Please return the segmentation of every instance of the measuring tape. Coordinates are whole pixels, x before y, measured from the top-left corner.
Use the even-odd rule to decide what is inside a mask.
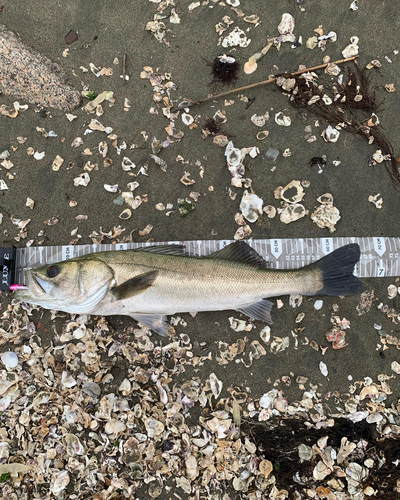
[[[381,277],[400,276],[400,237],[341,237],[327,238],[271,239],[245,240],[246,242],[266,260],[270,269],[292,270],[300,268],[321,258],[336,249],[350,243],[358,243],[361,250],[360,262],[356,265],[354,274],[359,277]],[[115,251],[133,249],[155,245],[178,244],[184,245],[188,254],[192,256],[205,256],[222,249],[235,240],[193,240],[191,241],[175,241],[165,242],[109,244],[95,245],[58,246],[0,249],[0,261],[2,281],[0,289],[9,291],[12,284],[25,284],[24,270],[29,268],[53,263],[101,251]]]

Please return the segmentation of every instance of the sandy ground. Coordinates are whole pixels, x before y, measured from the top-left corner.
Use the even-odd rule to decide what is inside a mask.
[[[359,36],[361,67],[374,58],[382,62],[381,72],[375,74],[378,99],[384,101],[378,117],[397,154],[399,94],[386,92],[383,86],[389,82],[399,87],[399,56],[392,52],[400,48],[394,34],[400,27],[396,2],[359,0],[359,11],[349,11],[350,0],[325,1],[307,0],[302,13],[294,0],[242,0],[241,7],[246,15],[259,14],[261,23],[256,29],[238,18],[228,5],[221,3],[201,6],[188,13],[189,2],[177,2],[176,10],[181,18],[181,24],[166,23],[168,46],[157,41],[145,28],[156,12],[157,3],[97,0],[96,6],[84,1],[61,2],[12,0],[5,3],[0,22],[17,33],[26,44],[60,64],[72,85],[99,93],[105,90],[114,90],[115,106],[104,105],[104,115],[98,119],[105,125],[112,127],[119,140],[139,147],[122,152],[138,165],[149,164],[148,176],[130,177],[120,168],[121,157],[112,146],[108,155],[115,163],[105,169],[97,152],[98,142],[107,138],[102,132],[83,135],[92,116],[77,108],[77,119],[70,123],[63,112],[52,110],[43,118],[32,105],[15,119],[0,116],[0,150],[19,147],[12,155],[14,179],[8,181],[4,167],[0,172],[10,189],[0,192],[0,210],[4,215],[0,236],[0,244],[22,246],[30,239],[39,240],[38,231],[45,229],[43,245],[65,245],[72,239],[71,231],[78,227],[82,243],[90,243],[89,233],[102,229],[108,231],[120,223],[135,241],[145,241],[151,236],[155,241],[232,238],[237,228],[233,215],[239,211],[240,191],[235,201],[229,199],[230,174],[227,170],[223,149],[201,137],[202,123],[219,109],[226,111],[227,121],[223,127],[238,147],[259,146],[261,154],[247,163],[254,190],[268,204],[279,205],[273,194],[276,187],[297,179],[310,181],[304,201],[310,213],[317,204],[317,196],[331,192],[341,215],[335,236],[399,236],[398,212],[400,193],[395,190],[383,166],[369,167],[368,159],[376,149],[363,141],[343,132],[336,144],[326,144],[320,136],[325,124],[314,127],[315,118],[297,113],[273,85],[244,92],[247,97],[256,99],[249,108],[234,94],[233,105],[225,106],[223,98],[191,109],[199,125],[191,131],[178,118],[177,127],[185,136],[160,153],[169,166],[164,173],[151,159],[150,137],[165,140],[168,121],[162,114],[152,115],[148,110],[154,105],[151,84],[139,75],[145,65],[169,73],[177,88],[171,95],[176,103],[183,97],[200,98],[209,94],[210,70],[206,63],[223,52],[214,26],[227,14],[242,28],[250,27],[251,45],[232,51],[241,65],[265,44],[267,36],[275,36],[283,12],[291,12],[296,21],[295,34],[303,36],[303,45],[295,50],[285,43],[278,52],[272,48],[253,75],[240,74],[238,86],[266,79],[276,64],[282,72],[296,70],[300,63],[312,66],[321,63],[324,55],[339,59],[351,36]],[[213,352],[213,359],[196,371],[196,375],[206,378],[212,371],[224,382],[224,390],[230,385],[245,388],[255,399],[270,390],[274,381],[285,375],[305,375],[323,392],[348,390],[349,376],[356,380],[391,372],[390,363],[399,357],[394,345],[384,352],[379,348],[380,338],[374,324],[381,325],[385,333],[398,335],[400,328],[377,309],[378,302],[388,303],[386,287],[395,279],[363,279],[366,289],[374,289],[378,299],[369,313],[359,317],[355,309],[360,297],[326,298],[320,312],[313,308],[314,299],[306,298],[299,309],[289,308],[287,297],[281,310],[273,309],[272,336],[290,337],[290,348],[277,354],[268,351],[249,368],[233,361],[222,367],[216,360],[219,340],[231,344],[239,338],[258,339],[262,324],[258,322],[251,333],[235,332],[230,328],[228,318],[233,312],[199,314],[194,318],[184,315],[188,327],[178,327],[179,333],[187,333],[194,342],[206,342],[198,351]],[[253,238],[292,237],[321,237],[330,234],[312,222],[309,216],[288,225],[264,216],[261,223],[252,224]],[[102,189],[104,184],[125,186],[135,180],[140,183],[134,195],[148,194],[148,202],[141,205],[125,223],[117,217],[123,209],[112,202],[117,196]],[[326,340],[333,303],[339,303],[339,315],[352,322],[347,334],[348,346],[335,351]],[[307,50],[305,42],[319,25],[337,32],[338,42],[328,42],[326,52]],[[196,209],[184,219],[176,211],[178,198],[187,197],[192,190],[201,193]],[[34,312],[34,322],[43,324],[37,331],[46,346],[52,341],[49,333],[53,325],[48,311]],[[267,112],[272,117],[265,127],[270,133],[266,141],[258,142],[255,136],[259,129],[251,123],[250,116]],[[73,179],[81,173],[88,158],[100,166],[90,173],[91,181],[87,187],[74,187]],[[6,211],[22,219],[31,218],[26,239],[16,243],[17,229],[6,216]],[[290,157],[279,156],[276,162],[260,158],[270,146],[293,151]],[[114,75],[96,78],[91,71],[83,73],[81,67],[89,68],[89,63],[113,69]],[[326,154],[329,161],[322,174],[306,165],[312,157]],[[296,349],[291,332],[298,327],[294,320],[300,312],[305,312],[299,344]],[[109,322],[116,336],[133,321],[113,316]],[[278,110],[291,117],[292,125],[286,128],[275,124],[273,117]],[[71,45],[66,58],[64,37],[71,28],[78,32],[79,40]],[[304,126],[312,124],[318,141],[308,144],[304,139]],[[173,203],[175,212],[168,216],[154,208],[157,203]],[[384,199],[383,207],[380,211],[367,199],[378,192]],[[53,172],[51,164],[57,154],[66,159],[59,172]],[[197,183],[187,188],[179,180],[186,170]],[[305,337],[328,349],[324,355],[305,344]],[[57,138],[44,138],[35,127],[56,131]],[[38,161],[26,154],[30,146],[46,156]],[[123,54],[127,55],[127,84],[121,79]],[[76,136],[84,137],[84,147],[72,148],[71,143]],[[115,379],[123,380],[125,367],[113,368]],[[155,227],[148,237],[138,234],[148,223]],[[324,378],[319,369],[320,360],[327,364],[330,374]],[[48,227],[43,222],[52,217],[60,218],[58,224]],[[12,298],[4,293],[1,298],[3,311]],[[33,211],[25,206],[27,196],[36,201]],[[294,386],[284,389],[294,399],[298,394]],[[85,146],[95,153],[90,157],[81,156]],[[74,218],[80,214],[88,215],[87,221],[77,222]],[[0,96],[1,103],[12,104],[12,97]],[[123,111],[125,97],[130,101],[130,111]],[[17,136],[28,137],[23,146],[17,143]],[[398,297],[390,302],[395,309],[400,307]],[[194,373],[189,368],[181,377],[188,378]],[[185,159],[186,165],[175,161],[179,154]],[[70,199],[78,202],[75,208],[68,207]],[[204,166],[204,178],[199,175],[200,165]],[[340,166],[333,166],[332,160],[341,160]],[[64,321],[54,323],[60,328]]]

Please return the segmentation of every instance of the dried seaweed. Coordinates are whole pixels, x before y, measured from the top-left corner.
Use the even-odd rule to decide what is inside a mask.
[[[230,85],[237,81],[239,77],[239,73],[240,67],[239,63],[231,56],[222,55],[215,58],[212,63],[207,64],[212,67],[211,73],[214,79],[209,83],[214,89],[220,84],[224,86]]]
[[[376,93],[376,88],[372,87],[370,76],[366,74],[366,70],[361,70],[355,63],[354,68],[348,68],[348,73],[342,84],[338,84],[328,90],[332,98],[332,103],[327,105],[322,98],[327,93],[327,89],[321,89],[302,75],[296,76],[296,84],[291,92],[289,100],[293,107],[300,109],[307,108],[307,112],[323,119],[334,126],[339,126],[348,132],[358,136],[377,146],[381,150],[383,155],[390,155],[390,167],[385,162],[385,167],[396,189],[400,192],[400,169],[391,144],[378,125],[370,126],[368,122],[372,114],[381,109],[382,102],[377,104]],[[311,100],[310,99],[320,98],[311,105],[307,103]],[[283,77],[288,76],[282,73]]]

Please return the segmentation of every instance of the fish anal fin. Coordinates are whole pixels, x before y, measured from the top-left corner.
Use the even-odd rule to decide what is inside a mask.
[[[266,268],[267,264],[265,260],[250,246],[246,243],[242,241],[238,241],[230,244],[221,250],[215,252],[209,256],[204,258],[219,259],[240,262],[246,264],[252,265],[261,268]]]
[[[146,326],[152,330],[160,335],[164,336],[168,336],[168,328],[166,315],[158,314],[139,314],[133,313],[135,314],[131,314],[131,317],[140,323]]]
[[[126,281],[112,290],[112,293],[115,299],[119,300],[123,300],[129,298],[142,292],[146,289],[152,285],[157,276],[158,272],[157,269],[149,272],[138,275]]]
[[[241,307],[236,309],[237,311],[242,313],[253,319],[263,321],[272,324],[271,311],[273,304],[272,302],[266,299],[262,299],[261,301]]]

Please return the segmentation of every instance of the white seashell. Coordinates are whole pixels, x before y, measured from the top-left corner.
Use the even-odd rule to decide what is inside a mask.
[[[282,397],[279,397],[274,401],[274,405],[275,409],[282,413],[286,411],[288,407],[288,402],[286,398]]]
[[[118,184],[114,185],[112,185],[104,184],[104,188],[106,191],[114,193],[118,192]]]
[[[233,7],[238,7],[240,4],[240,0],[226,0],[226,2],[227,4],[232,6]]]
[[[223,39],[222,43],[222,47],[226,48],[229,47],[236,47],[234,46],[246,47],[250,44],[251,40],[252,39],[248,39],[245,33],[239,27],[235,27],[232,32]]]
[[[343,57],[345,58],[349,58],[358,55],[359,51],[358,42],[359,41],[358,37],[354,36],[355,37],[351,37],[350,42],[351,42],[342,52]]]
[[[280,215],[280,221],[284,223],[284,224],[288,224],[301,218],[307,215],[309,213],[308,212],[302,204],[297,203],[293,203],[288,206],[284,209]]]
[[[263,115],[259,115],[255,114],[251,116],[251,122],[257,126],[262,128],[269,119],[269,113],[267,112]]]
[[[324,376],[328,376],[328,370],[327,365],[323,362],[321,361],[319,364],[319,368],[321,372]]]
[[[68,456],[72,457],[77,456],[75,455],[81,456],[85,455],[86,451],[84,446],[82,444],[79,439],[76,435],[71,433],[67,433],[64,438],[65,443],[66,447],[66,451]]]
[[[396,374],[400,374],[400,365],[397,361],[393,361],[391,364],[391,368]]]
[[[192,480],[198,476],[199,472],[196,459],[193,455],[189,455],[189,456],[185,461],[186,475],[188,479]]]
[[[256,138],[261,141],[267,138],[269,134],[269,131],[265,130],[264,130],[257,132]]]
[[[119,213],[119,218],[123,220],[127,220],[131,217],[132,213],[132,211],[128,208],[123,211],[120,215]]]
[[[255,222],[258,218],[263,212],[262,211],[263,200],[255,194],[251,194],[245,189],[240,205],[240,209],[244,217],[250,222]]]
[[[276,209],[274,206],[270,205],[267,206],[263,208],[263,212],[267,214],[268,218],[274,218],[276,214]]]
[[[333,104],[331,103],[333,102],[331,98],[325,94],[322,98],[323,102],[327,105]]]
[[[267,324],[260,332],[260,338],[266,343],[268,343],[270,339],[271,333],[271,329]]]
[[[325,464],[323,461],[319,461],[315,467],[313,471],[313,476],[315,480],[321,481],[326,477],[331,474],[332,470],[327,466]]]
[[[280,198],[289,203],[296,203],[301,202],[305,194],[303,187],[299,180],[292,180],[288,185],[284,187],[280,193]],[[293,194],[292,193],[294,189],[297,193]],[[291,193],[289,197],[289,193],[288,195],[289,190]]]
[[[66,471],[61,471],[61,472],[56,475],[57,476],[54,475],[50,484],[50,491],[56,496],[58,496],[68,485],[70,481],[70,477],[68,472]]]
[[[52,166],[52,170],[55,171],[59,171],[64,161],[64,160],[61,156],[57,155],[55,159],[53,161]]]
[[[384,160],[384,155],[383,155],[381,150],[379,149],[375,151],[375,152],[372,156],[374,160],[378,163],[382,163]]]
[[[289,116],[286,116],[282,113],[284,112],[280,112],[275,114],[275,121],[278,125],[282,126],[286,126],[286,127],[291,125],[291,120]]]
[[[8,188],[8,186],[7,185],[3,179],[0,179],[0,190],[7,190]]]
[[[38,153],[40,152],[35,152],[33,156],[36,160],[40,160],[44,158],[45,154],[45,152]]]
[[[225,155],[227,158],[228,167],[230,168],[233,167],[237,167],[241,162],[241,151],[237,148],[233,147],[233,142],[229,142],[227,146],[225,153]],[[231,147],[229,147],[231,143],[232,145]]]
[[[322,205],[317,208],[315,212],[311,215],[311,219],[319,226],[317,227],[323,228],[327,227],[330,232],[334,232],[336,223],[340,220],[341,216],[339,211],[336,207],[328,205]]]
[[[325,69],[325,73],[326,73],[332,76],[336,76],[340,74],[341,70],[339,66],[332,62],[330,63],[329,63]]]
[[[383,418],[382,414],[378,413],[379,412],[374,412],[367,416],[366,421],[369,423],[375,423],[380,422]]]
[[[139,183],[136,181],[134,181],[127,184],[128,189],[132,192],[138,187],[139,187]]]
[[[106,424],[104,429],[107,434],[117,434],[125,431],[126,430],[126,426],[124,422],[114,419],[110,419]]]
[[[328,125],[328,127],[322,132],[321,136],[324,138],[325,142],[329,142],[333,143],[337,142],[338,139],[340,135],[340,132],[335,128],[330,125]]]
[[[106,141],[102,141],[99,143],[98,150],[99,152],[104,159],[107,155],[108,151],[108,145]]]
[[[126,171],[130,171],[131,169],[136,168],[136,166],[128,157],[124,157],[121,166],[122,164],[122,170]]]
[[[65,371],[63,371],[61,381],[64,387],[70,388],[75,386],[77,383],[76,381],[69,372]]]
[[[268,409],[272,409],[274,402],[278,395],[278,391],[275,389],[273,389],[268,392],[263,394],[259,401],[259,405],[261,408]]]
[[[161,422],[153,418],[148,418],[144,421],[148,437],[151,438],[156,438],[158,437],[163,433],[164,429],[164,424]]]
[[[259,469],[262,475],[264,475],[265,478],[268,478],[271,473],[273,469],[273,467],[272,463],[268,460],[262,460],[259,464]]]
[[[313,454],[312,448],[304,444],[301,444],[298,446],[298,450],[299,458],[303,460],[310,460]]]
[[[90,177],[88,173],[86,172],[83,173],[78,176],[79,177],[74,178],[74,185],[75,187],[79,186],[83,186],[86,187],[90,181]]]
[[[281,35],[288,34],[292,34],[295,26],[295,21],[292,15],[288,13],[284,13],[283,15],[282,13],[282,18],[280,23],[278,26],[278,30]]]
[[[314,304],[314,308],[317,310],[320,310],[322,308],[323,304],[323,300],[316,300]]]
[[[318,38],[317,36],[313,36],[313,37],[308,38],[306,43],[306,47],[311,50],[317,47],[318,45]]]
[[[188,126],[192,124],[194,121],[194,119],[192,115],[186,113],[182,113],[182,120],[184,124]]]
[[[350,5],[349,9],[354,11],[358,10],[358,0],[353,0],[353,1]]]
[[[18,358],[17,354],[11,351],[6,351],[8,352],[4,352],[0,355],[1,360],[7,369],[12,369],[18,366]]]
[[[388,293],[388,298],[391,299],[395,298],[397,296],[398,290],[396,285],[390,284],[387,289]]]
[[[249,225],[245,225],[238,228],[234,235],[234,240],[242,240],[247,237],[251,235],[252,231],[251,227]]]
[[[213,394],[216,399],[217,399],[221,392],[223,385],[223,384],[217,377],[214,373],[211,373],[209,377],[210,387]]]
[[[76,137],[71,144],[72,147],[78,147],[82,145],[83,143],[83,139],[80,137]]]

